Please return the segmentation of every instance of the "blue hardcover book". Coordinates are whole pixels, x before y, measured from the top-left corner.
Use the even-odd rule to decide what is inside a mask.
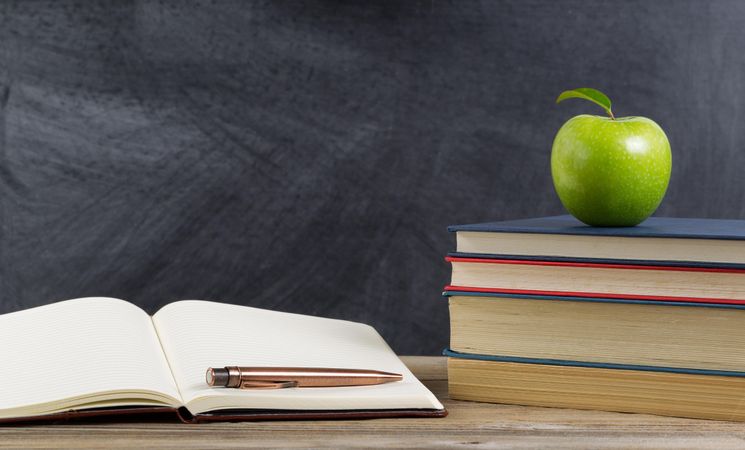
[[[569,215],[486,223],[450,226],[447,230],[456,234],[458,256],[480,256],[513,259],[535,259],[563,261],[585,260],[600,263],[620,262],[659,265],[688,265],[696,267],[745,267],[745,220],[699,219],[652,217],[636,227],[593,227],[585,225]]]

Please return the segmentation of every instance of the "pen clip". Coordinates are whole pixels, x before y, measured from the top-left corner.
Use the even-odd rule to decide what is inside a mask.
[[[240,383],[240,389],[280,389],[297,387],[299,382],[295,381],[255,381],[247,380]]]

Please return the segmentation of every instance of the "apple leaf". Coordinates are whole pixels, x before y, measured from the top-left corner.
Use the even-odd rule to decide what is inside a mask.
[[[606,95],[596,89],[588,88],[576,88],[578,89],[569,90],[562,92],[559,96],[556,101],[557,104],[564,100],[572,98],[581,98],[592,102],[598,105],[604,109],[613,120],[615,118],[611,110],[611,101]]]

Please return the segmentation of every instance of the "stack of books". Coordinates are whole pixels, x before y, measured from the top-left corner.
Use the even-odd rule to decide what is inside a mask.
[[[745,420],[745,221],[729,220],[651,218],[639,226],[627,228],[598,228],[585,226],[570,216],[554,217],[449,227],[457,236],[457,251],[446,258],[452,265],[452,281],[443,294],[449,299],[451,330],[450,346],[447,350],[450,398],[500,403],[644,413],[725,420]]]

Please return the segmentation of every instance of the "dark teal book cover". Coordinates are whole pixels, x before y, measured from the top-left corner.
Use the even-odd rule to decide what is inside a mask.
[[[652,217],[634,227],[593,227],[586,225],[569,215],[558,216],[464,225],[453,225],[448,227],[448,231],[453,232],[464,231],[487,232],[552,234],[598,236],[672,238],[745,240],[745,220],[717,219],[683,218]]]
[[[729,371],[689,368],[684,368],[657,366],[625,364],[610,363],[588,362],[569,360],[548,359],[538,358],[528,358],[512,356],[492,355],[486,355],[456,352],[448,348],[443,350],[443,355],[452,358],[468,359],[488,361],[549,365],[625,370],[632,370],[688,374],[699,375],[723,376],[738,377],[745,377],[745,372],[737,371]]]

